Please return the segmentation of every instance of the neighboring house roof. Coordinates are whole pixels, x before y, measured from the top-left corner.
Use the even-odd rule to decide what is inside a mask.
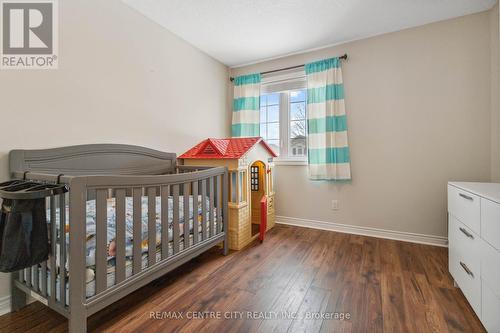
[[[297,136],[299,137],[291,138],[290,141],[291,145],[306,145],[306,137],[302,136]]]
[[[262,144],[273,158],[278,156],[267,143],[260,137],[249,137],[247,138],[229,138],[219,139],[209,138],[201,142],[183,154],[178,157],[182,159],[238,159],[242,157],[253,147],[258,144]]]

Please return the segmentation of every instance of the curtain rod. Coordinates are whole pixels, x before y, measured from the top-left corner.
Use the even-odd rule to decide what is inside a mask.
[[[306,65],[304,64],[300,65],[298,65],[284,68],[262,72],[259,74],[263,75],[278,72],[303,67]],[[348,56],[349,55],[345,54],[341,56],[339,56],[339,59],[344,60],[346,60]],[[230,81],[234,81],[234,77],[230,77]]]

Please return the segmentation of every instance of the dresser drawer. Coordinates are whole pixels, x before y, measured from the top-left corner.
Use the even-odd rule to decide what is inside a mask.
[[[458,254],[452,255],[450,250],[449,266],[450,272],[456,282],[472,307],[479,317],[481,313],[481,282],[479,274],[477,271],[472,271],[471,266],[473,266],[473,261],[465,257]],[[471,274],[467,273],[466,269],[470,269]]]
[[[451,215],[449,217],[449,271],[476,313],[479,315],[481,308],[481,281],[480,274],[481,270],[480,259],[481,241],[477,235],[469,228],[459,221]]]
[[[489,286],[483,283],[482,290],[482,308],[481,321],[484,326],[488,332],[492,333],[496,333],[500,332],[500,298],[495,295],[489,287]]]
[[[449,215],[448,235],[450,252],[460,254],[460,256],[468,258],[470,262],[467,266],[474,271],[477,271],[478,276],[480,272],[480,263],[481,257],[484,252],[483,245],[484,241],[473,231],[460,221],[451,215]]]
[[[476,195],[453,186],[448,185],[448,212],[459,220],[475,232],[475,233],[480,234],[480,197]]]
[[[490,245],[483,241],[482,242],[481,251],[480,255],[481,261],[481,278],[490,288],[495,294],[497,298],[500,298],[500,252],[495,249]]]
[[[498,250],[500,250],[500,204],[494,202],[487,199],[481,198],[481,237]]]

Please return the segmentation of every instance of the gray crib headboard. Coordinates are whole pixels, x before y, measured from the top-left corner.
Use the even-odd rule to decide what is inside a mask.
[[[155,175],[174,172],[176,164],[176,154],[163,152],[139,146],[116,144],[89,144],[37,150],[12,150],[9,155],[10,172],[22,172],[26,171],[42,173],[73,175],[107,175],[111,174],[130,175]]]

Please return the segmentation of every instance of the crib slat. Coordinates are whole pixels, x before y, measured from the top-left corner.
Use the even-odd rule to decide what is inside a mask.
[[[198,217],[199,219],[198,200],[198,181],[192,183],[192,190],[193,212],[193,245],[198,243],[199,239],[199,222]]]
[[[216,209],[216,222],[217,220],[216,229],[216,234],[219,234],[222,230],[222,203],[223,205],[222,198],[222,192],[223,190],[221,182],[222,182],[222,178],[220,175],[216,177],[216,185],[217,189],[216,194],[216,204],[217,202]]]
[[[42,279],[40,287],[40,291],[42,292],[42,296],[47,296],[47,262],[45,261],[39,266],[41,266],[40,270],[41,270],[40,274],[41,274]]]
[[[142,223],[141,219],[142,213],[142,188],[134,188],[132,192],[133,192],[133,273],[136,274],[140,272],[142,268]]]
[[[66,197],[65,194],[59,195],[59,232],[60,242],[59,240],[60,247],[59,251],[60,265],[60,299],[63,306],[67,305],[66,304],[66,266],[65,268],[66,260],[66,235],[65,231],[66,215]]]
[[[57,269],[56,265],[57,247],[57,237],[56,214],[56,210],[55,197],[51,195],[50,200],[50,219],[51,241],[51,254],[49,258],[50,262],[50,289],[51,299],[54,303],[56,300],[56,287]]]
[[[33,279],[32,283],[34,291],[38,291],[39,289],[39,283],[38,264],[33,266],[32,265]]]
[[[214,177],[210,177],[209,180],[209,192],[210,190],[209,197],[209,237],[215,236],[214,235]]]
[[[147,192],[148,194],[148,268],[156,263],[156,188],[148,188]]]
[[[179,216],[179,185],[173,185],[173,253],[175,254],[179,252],[179,237],[180,233]]]
[[[184,221],[183,229],[184,233],[184,249],[187,249],[189,247],[190,229],[191,231],[190,224],[190,215],[189,202],[190,197],[189,190],[190,184],[188,183],[184,183],[183,188],[183,199]]]
[[[105,290],[107,285],[107,199],[107,190],[99,189],[96,192],[96,259],[95,257],[96,265],[96,294],[97,294]]]
[[[31,275],[32,277],[31,267],[27,267],[29,268],[26,268],[26,282],[25,282],[28,287],[31,287]]]
[[[201,180],[201,187],[202,215],[202,239],[205,240],[208,238],[207,225],[207,190],[206,179],[202,179],[204,180]]]
[[[38,288],[42,294],[42,296],[47,296],[47,262],[45,261],[40,264],[40,275],[39,279],[41,279],[40,284]]]
[[[40,271],[41,277],[41,281],[40,290],[43,296],[47,297],[47,262],[49,259],[48,260],[41,263],[41,273]],[[45,200],[46,207],[49,207],[50,209],[50,201],[49,197],[46,197]],[[19,272],[22,273],[22,270]]]
[[[119,283],[125,280],[126,275],[125,268],[125,245],[125,226],[126,222],[125,205],[125,189],[117,189],[115,194],[116,206],[116,237],[115,241],[116,245],[116,268],[115,275],[116,283]]]
[[[164,185],[161,189],[161,258],[165,260],[168,256],[168,207],[169,187]]]

